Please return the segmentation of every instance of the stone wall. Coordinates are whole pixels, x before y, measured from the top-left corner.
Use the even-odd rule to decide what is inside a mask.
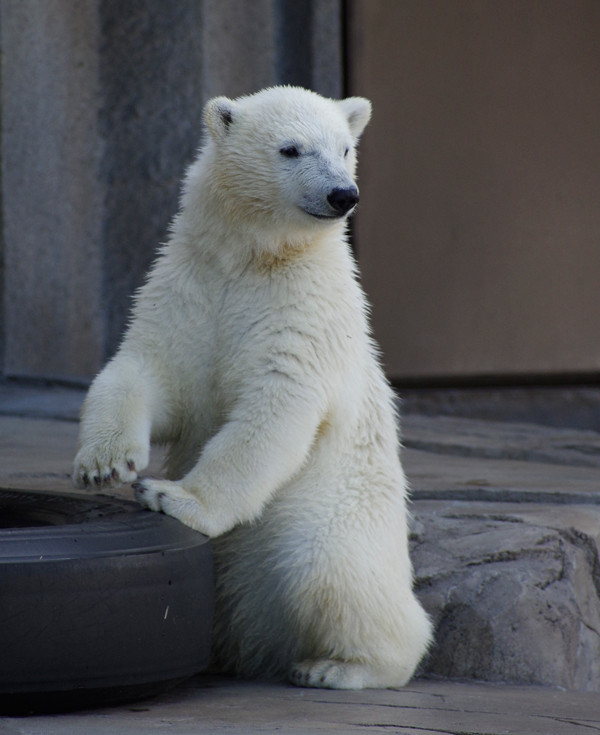
[[[132,292],[140,284],[177,208],[180,178],[201,141],[203,102],[217,94],[235,96],[277,83],[301,84],[334,98],[342,94],[342,0],[253,0],[179,0],[175,4],[156,0],[3,0],[0,9],[2,101],[2,205],[0,339],[0,374],[87,382],[115,349],[126,321]]]

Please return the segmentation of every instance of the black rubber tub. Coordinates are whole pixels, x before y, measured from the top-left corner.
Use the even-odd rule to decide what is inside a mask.
[[[152,696],[203,670],[208,664],[213,611],[212,557],[209,539],[162,514],[150,512],[129,501],[101,496],[54,494],[0,489],[0,710],[6,714],[57,711],[122,702]]]

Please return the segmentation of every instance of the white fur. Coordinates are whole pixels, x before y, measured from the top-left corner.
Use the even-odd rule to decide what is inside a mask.
[[[412,571],[408,554],[405,501],[406,483],[399,459],[393,396],[382,372],[367,324],[367,307],[345,239],[345,217],[335,217],[326,199],[330,190],[354,185],[355,145],[370,115],[370,103],[358,97],[336,102],[298,88],[272,88],[234,101],[219,97],[206,105],[207,142],[186,178],[180,214],[175,219],[171,236],[136,299],[132,322],[119,351],[92,384],[83,410],[80,445],[74,466],[75,484],[105,486],[131,480],[147,466],[150,441],[169,443],[166,480],[142,480],[137,495],[147,507],[167,513],[213,538],[218,595],[213,655],[217,666],[244,675],[287,675],[295,684],[340,688],[401,686],[409,679],[430,641],[430,623],[412,591]],[[298,156],[281,153],[293,146]]]

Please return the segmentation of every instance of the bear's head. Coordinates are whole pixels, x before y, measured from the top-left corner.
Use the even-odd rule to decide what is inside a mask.
[[[255,94],[233,100],[219,96],[208,102],[205,109],[205,120],[209,135],[208,145],[211,153],[211,184],[226,215],[262,231],[285,233],[287,238],[343,221],[354,210],[360,196],[355,182],[356,144],[370,117],[371,105],[368,100],[356,97],[335,101],[298,87],[273,87]]]

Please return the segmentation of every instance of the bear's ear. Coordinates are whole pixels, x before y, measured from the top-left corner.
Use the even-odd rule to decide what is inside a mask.
[[[348,122],[351,132],[355,139],[359,138],[370,119],[372,107],[370,101],[361,97],[349,97],[338,102]]]
[[[234,120],[236,106],[235,102],[225,97],[217,97],[208,101],[204,110],[204,116],[205,122],[214,140],[217,141],[224,138]]]

